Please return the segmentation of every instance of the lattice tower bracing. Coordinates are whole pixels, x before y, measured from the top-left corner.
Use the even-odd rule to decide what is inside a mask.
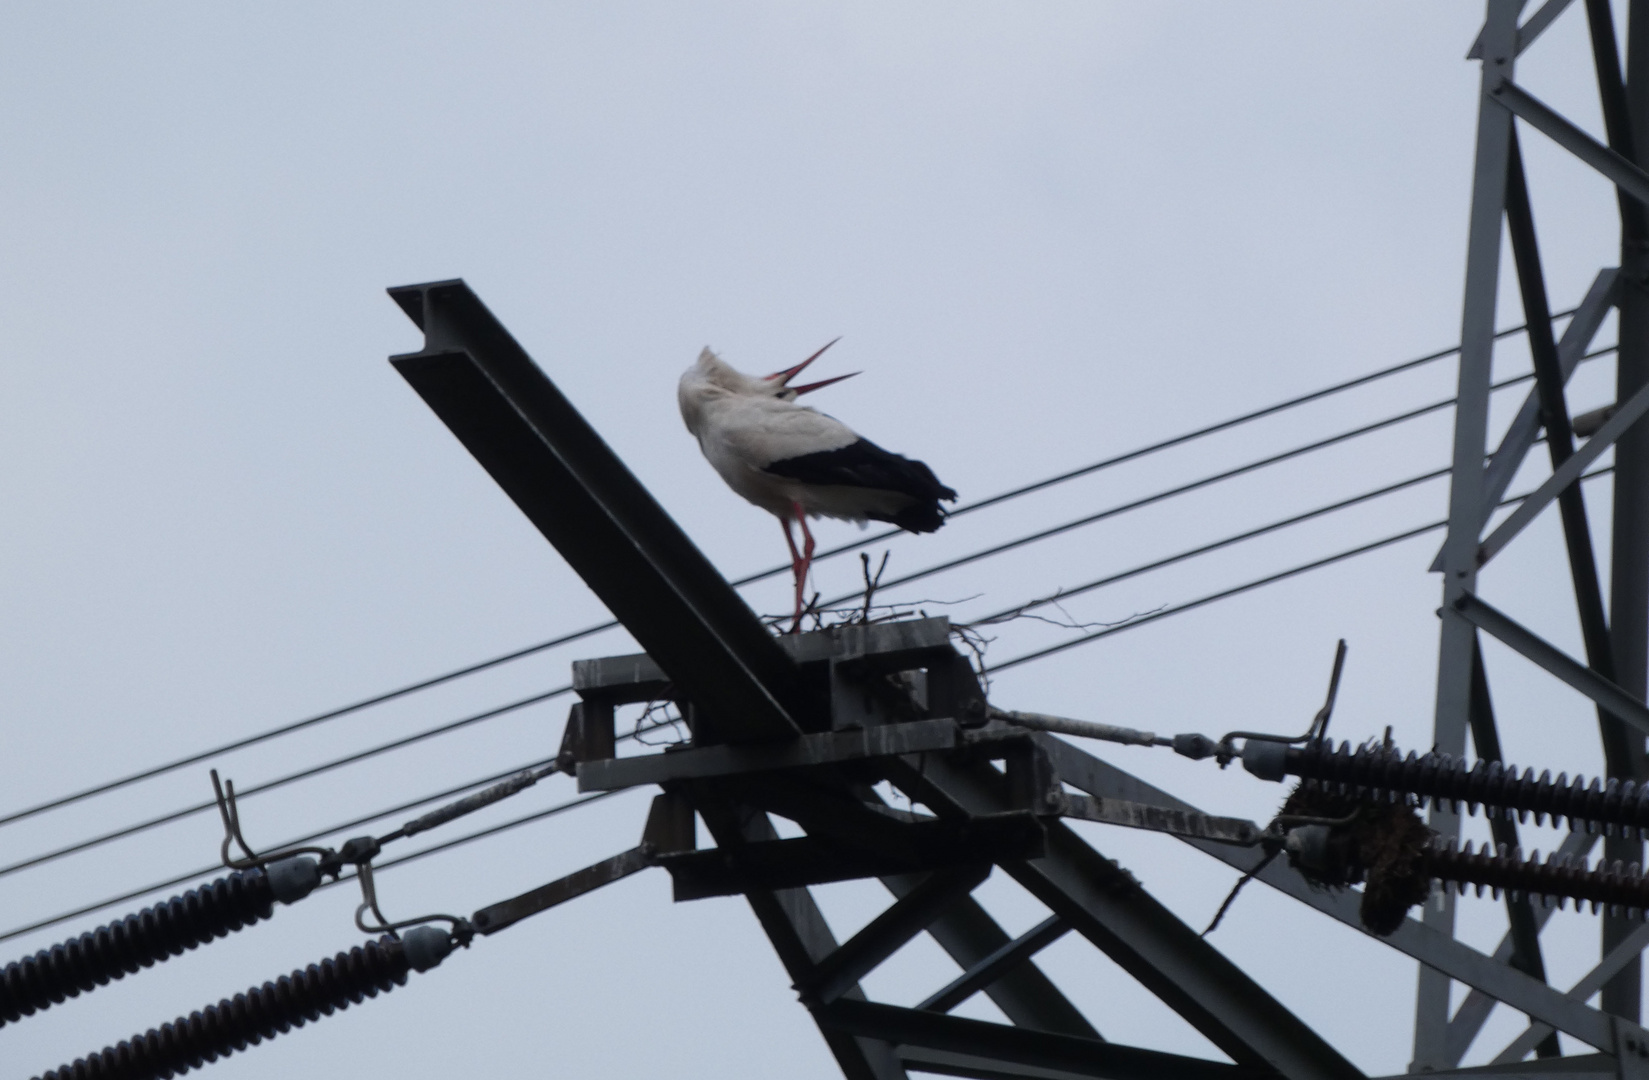
[[[1645,720],[1641,712],[1649,654],[1649,427],[1637,422],[1649,399],[1649,231],[1645,227],[1649,179],[1634,147],[1649,147],[1649,3],[1629,4],[1624,77],[1608,0],[1584,2],[1608,145],[1593,138],[1517,84],[1516,59],[1570,3],[1552,0],[1523,18],[1520,0],[1490,0],[1483,29],[1470,55],[1481,67],[1447,538],[1433,568],[1444,576],[1434,736],[1437,750],[1458,756],[1466,752],[1468,732],[1480,758],[1498,758],[1499,746],[1479,636],[1487,632],[1595,701],[1607,775],[1612,781],[1646,781]],[[1519,138],[1526,133],[1550,139],[1617,185],[1621,221],[1620,267],[1600,269],[1590,293],[1559,341],[1554,339]],[[1555,501],[1561,521],[1585,656],[1574,660],[1477,601],[1478,574],[1534,517]],[[1496,447],[1488,443],[1489,400],[1496,305],[1503,274],[1502,243],[1508,237],[1538,385]],[[1611,306],[1620,312],[1616,403],[1604,424],[1578,449],[1563,386]],[[1435,967],[1420,967],[1412,1070],[1454,1068],[1481,1019],[1472,999],[1451,1019],[1449,976]],[[1602,924],[1602,951],[1614,973],[1602,987],[1602,1009],[1633,1023],[1640,1018],[1641,961],[1616,955],[1631,940],[1636,923],[1606,914]],[[1608,609],[1578,474],[1611,445],[1616,450]],[[1489,530],[1490,513],[1543,430],[1554,475],[1510,516]],[[1525,901],[1508,898],[1510,964],[1544,980],[1538,935],[1541,919]],[[1424,922],[1441,934],[1453,936],[1454,900],[1443,890],[1426,905]],[[1612,835],[1603,843],[1606,859],[1642,864],[1642,840]],[[1452,809],[1433,809],[1429,824],[1445,837],[1458,837],[1460,822]],[[1516,846],[1516,825],[1497,821],[1495,840]],[[1548,1037],[1538,1048],[1543,1057],[1557,1054],[1557,1043]]]

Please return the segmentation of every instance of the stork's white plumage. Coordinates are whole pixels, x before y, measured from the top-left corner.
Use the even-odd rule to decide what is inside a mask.
[[[799,365],[762,378],[741,374],[706,348],[679,381],[678,398],[683,418],[710,463],[736,493],[779,518],[791,553],[796,606],[792,630],[798,629],[804,605],[806,576],[816,547],[806,518],[822,516],[858,522],[881,520],[912,532],[933,532],[944,522],[941,500],[954,501],[957,493],[940,482],[926,464],[890,452],[865,439],[834,418],[795,403],[795,397],[849,377],[845,375],[802,386],[791,386],[789,382],[828,348],[828,344]],[[792,520],[800,526],[804,546],[798,550],[790,529]]]

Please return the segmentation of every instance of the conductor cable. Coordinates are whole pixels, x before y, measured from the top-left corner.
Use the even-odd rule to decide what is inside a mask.
[[[187,766],[321,724],[619,627],[617,620],[608,620],[299,720],[141,770],[0,816],[0,827],[176,771]],[[1457,345],[1302,394],[991,496],[949,511],[948,517],[957,517],[1132,461],[1414,369],[1459,353]],[[815,563],[896,537],[899,529],[882,531],[817,553]],[[735,588],[755,583],[789,571],[789,565],[780,565],[734,580]],[[1525,323],[1495,333],[1496,341],[1524,332]],[[1571,308],[1553,314],[1554,321],[1573,315],[1577,309]]]

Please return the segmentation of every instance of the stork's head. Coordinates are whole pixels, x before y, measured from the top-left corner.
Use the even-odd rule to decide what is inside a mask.
[[[697,360],[683,375],[678,386],[678,400],[685,423],[691,433],[697,435],[703,411],[712,401],[737,396],[766,397],[786,401],[850,377],[857,372],[798,386],[790,385],[791,381],[835,342],[834,340],[797,365],[764,377],[752,376],[738,371],[723,361],[707,347],[702,350]]]

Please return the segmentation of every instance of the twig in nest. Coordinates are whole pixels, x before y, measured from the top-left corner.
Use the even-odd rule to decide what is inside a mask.
[[[1167,605],[1160,605],[1156,608],[1137,612],[1113,622],[1092,621],[1088,622],[1079,622],[1057,602],[1061,593],[1056,593],[1051,596],[1030,601],[1012,610],[981,620],[971,625],[995,625],[1021,619],[1030,619],[1065,629],[1082,631],[1112,629],[1163,611]],[[1031,614],[1031,609],[1044,606],[1054,606],[1064,617],[1063,621],[1045,616]]]
[[[1241,876],[1220,906],[1210,923],[1200,936],[1206,937],[1216,929],[1245,885],[1267,867],[1280,852],[1279,848],[1270,852],[1257,864]]]
[[[864,620],[862,605],[848,606],[819,606],[817,594],[804,609],[804,616],[812,616],[815,620],[812,629],[826,629],[863,622],[878,623],[910,618],[927,618],[927,611],[918,605],[951,606],[972,602],[982,593],[953,600],[921,599],[897,603],[871,605],[871,612],[883,612]],[[763,615],[759,617],[769,629],[777,629],[792,618],[787,615]],[[826,616],[840,616],[836,621],[829,621]]]
[[[981,688],[988,700],[991,685],[985,658],[989,645],[996,639],[984,636],[973,624],[952,624],[951,632],[972,656],[974,668],[981,682]]]
[[[869,623],[874,593],[879,585],[888,562],[890,551],[884,550],[876,572],[873,577],[870,572],[870,558],[868,553],[860,552],[860,559],[865,588],[861,621]]]
[[[670,710],[674,703],[668,699],[655,699],[647,703],[643,711],[637,718],[632,735],[641,745],[651,746],[679,744],[687,740],[677,727],[684,719],[679,713],[671,714]],[[666,737],[651,742],[645,736],[645,732],[666,728],[676,737],[672,738]],[[655,712],[663,712],[662,717],[651,724],[647,723]]]

